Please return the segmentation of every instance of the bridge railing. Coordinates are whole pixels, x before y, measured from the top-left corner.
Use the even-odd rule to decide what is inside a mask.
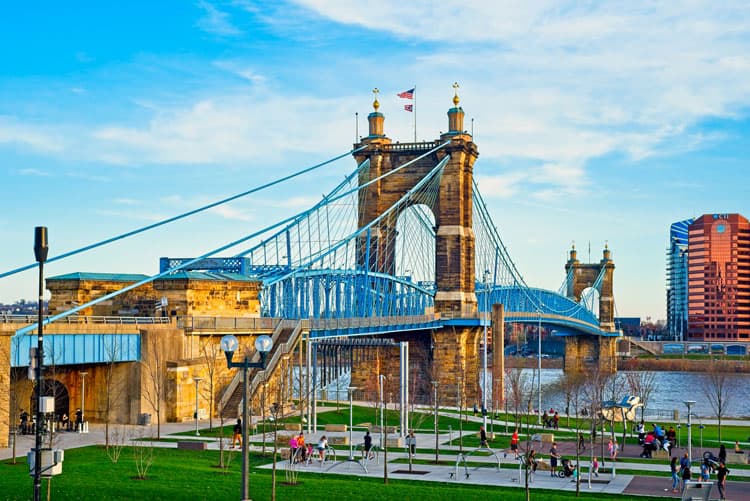
[[[57,320],[53,324],[105,324],[109,325],[126,324],[169,324],[172,320],[168,317],[146,317],[124,316],[88,316],[73,315]],[[14,323],[27,325],[36,323],[38,319],[36,315],[0,315],[0,323]]]
[[[185,316],[177,318],[177,327],[189,330],[248,330],[252,331],[263,330],[274,330],[281,320],[280,318],[262,317],[230,317],[208,316]]]
[[[323,331],[367,329],[400,325],[409,325],[430,323],[438,320],[441,316],[432,315],[395,316],[328,319],[310,319],[310,330]]]

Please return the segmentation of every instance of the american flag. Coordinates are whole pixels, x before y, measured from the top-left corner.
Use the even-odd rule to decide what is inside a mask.
[[[406,104],[408,105],[404,105],[404,109],[409,112],[413,112],[413,105],[411,104]]]
[[[409,99],[413,99],[414,93],[414,88],[411,89],[397,94],[399,98]]]

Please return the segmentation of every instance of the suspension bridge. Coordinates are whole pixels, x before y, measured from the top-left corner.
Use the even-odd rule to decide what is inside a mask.
[[[583,370],[583,360],[594,360],[606,370],[615,370],[613,274],[614,264],[606,247],[600,263],[581,264],[572,248],[562,286],[556,291],[530,287],[515,265],[494,224],[472,173],[479,150],[463,126],[464,113],[456,96],[448,114],[448,131],[432,142],[395,143],[384,133],[384,118],[376,98],[368,118],[368,134],[347,153],[259,187],[148,226],[48,259],[57,261],[156,228],[290,180],[352,154],[357,168],[312,207],[196,257],[161,257],[159,273],[152,276],[134,275],[122,280],[122,287],[65,307],[64,311],[50,312],[43,322],[56,326],[55,349],[61,354],[58,365],[102,364],[108,360],[106,346],[119,346],[109,361],[136,361],[141,359],[143,324],[163,324],[164,317],[144,315],[142,308],[128,323],[131,332],[103,333],[105,322],[90,315],[98,305],[115,302],[157,283],[190,278],[237,281],[252,285],[253,321],[255,331],[270,330],[287,350],[294,350],[304,330],[308,340],[381,336],[418,345],[417,358],[428,367],[423,379],[436,378],[447,387],[461,374],[478,374],[481,331],[486,327],[502,333],[504,323],[544,324],[566,339],[565,370]],[[37,327],[35,320],[5,319],[3,332],[12,333],[11,366],[28,366],[27,348]],[[377,367],[350,367],[353,381],[371,378]],[[478,383],[466,383],[469,399],[479,393]],[[0,279],[36,266],[32,264],[2,273]],[[81,323],[101,326],[82,333]],[[224,326],[214,332],[244,329]]]

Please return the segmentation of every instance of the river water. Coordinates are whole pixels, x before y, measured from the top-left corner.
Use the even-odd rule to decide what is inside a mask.
[[[680,418],[684,419],[687,415],[687,408],[684,402],[693,399],[692,411],[694,416],[710,419],[714,419],[716,415],[703,389],[703,381],[706,376],[701,373],[687,372],[654,371],[654,388],[647,404],[645,419],[671,420],[676,409],[679,413]],[[730,396],[727,400],[726,409],[722,418],[743,418],[750,419],[750,375],[742,374],[730,374],[729,379]],[[553,408],[564,412],[565,400],[563,393],[555,392],[556,384],[563,374],[562,369],[541,369],[542,409]],[[346,373],[335,382],[324,389],[324,398],[336,399],[337,393],[340,400],[348,400],[347,387],[349,383],[349,377]],[[521,369],[526,384],[537,385],[537,371],[533,369]],[[492,375],[488,373],[487,381],[491,389]],[[623,394],[618,396],[618,400],[629,393],[623,388]],[[628,371],[621,371],[617,374],[623,377]],[[537,408],[537,396],[531,404]],[[469,401],[469,407],[474,405]]]
[[[654,389],[647,404],[646,417],[671,418],[675,409],[679,411],[679,416],[687,416],[687,408],[684,402],[693,399],[696,403],[691,407],[694,415],[707,418],[715,418],[715,413],[703,389],[705,374],[690,372],[668,372],[654,371]],[[743,374],[731,374],[729,378],[730,397],[727,401],[727,410],[723,413],[723,417],[750,417],[750,401],[749,397],[750,381],[750,376]],[[542,406],[546,409],[553,407],[558,410],[564,409],[565,403],[564,395],[551,390],[564,373],[561,369],[542,369],[541,374],[542,396]],[[533,381],[535,386],[537,372],[532,369],[522,369],[523,376],[529,382]],[[625,371],[617,373],[624,376]]]

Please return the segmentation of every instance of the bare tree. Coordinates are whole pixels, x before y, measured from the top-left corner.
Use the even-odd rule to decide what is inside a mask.
[[[629,390],[633,395],[640,397],[642,405],[641,410],[641,421],[643,421],[646,408],[652,395],[656,388],[656,373],[652,371],[633,371],[625,373],[625,376]]]
[[[105,444],[105,448],[109,454],[110,442],[110,425],[112,421],[112,414],[119,406],[121,397],[125,386],[123,379],[114,377],[114,372],[119,351],[119,347],[111,340],[109,343],[105,342],[104,347],[106,359],[106,365],[104,373],[106,391],[104,397]],[[118,459],[120,454],[117,454]]]
[[[711,370],[703,376],[701,387],[703,392],[716,416],[718,421],[718,438],[721,442],[721,435],[722,417],[725,416],[731,404],[733,395],[732,380],[728,374],[720,370],[716,365],[712,365]]]
[[[510,405],[512,411],[514,415],[515,427],[519,428],[521,421],[521,414],[526,403],[526,391],[525,393],[526,382],[521,369],[506,369],[506,399]]]
[[[207,376],[207,385],[203,385],[203,392],[204,396],[209,403],[209,409],[208,413],[209,419],[209,430],[213,429],[212,421],[214,414],[214,399],[216,382],[218,378],[228,371],[225,359],[218,340],[217,341],[212,334],[205,341],[201,346],[200,350]]]
[[[142,358],[140,363],[145,379],[145,384],[143,384],[143,396],[150,405],[156,415],[157,432],[156,439],[160,440],[160,428],[162,403],[166,398],[167,385],[166,382],[166,358],[157,341],[157,336],[152,333],[147,338],[149,356],[148,359]]]

